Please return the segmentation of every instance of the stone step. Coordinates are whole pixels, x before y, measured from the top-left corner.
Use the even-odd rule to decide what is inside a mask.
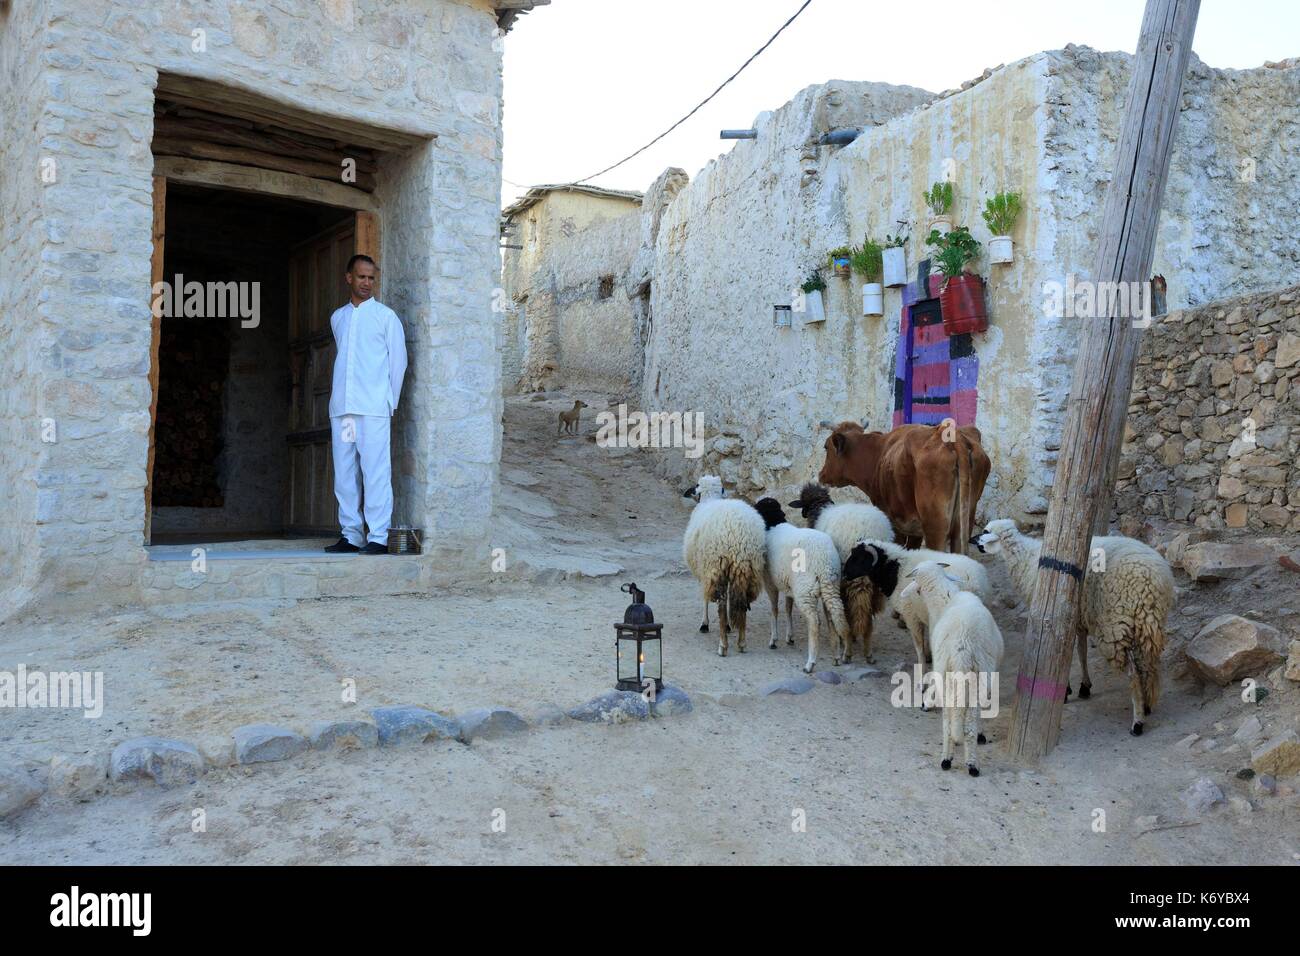
[[[241,553],[228,557],[213,549],[205,556],[206,570],[195,571],[191,562],[168,558],[160,561],[152,557],[144,566],[140,585],[143,604],[152,605],[199,601],[217,601],[268,598],[310,599],[322,597],[349,597],[390,595],[428,591],[432,585],[430,559],[415,556],[301,555],[297,551]]]

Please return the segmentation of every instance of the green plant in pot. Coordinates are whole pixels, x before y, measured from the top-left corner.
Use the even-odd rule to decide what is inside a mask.
[[[987,327],[987,312],[984,302],[983,279],[979,276],[966,273],[964,268],[979,255],[981,244],[975,240],[966,226],[960,226],[945,234],[933,229],[927,238],[927,244],[933,251],[931,258],[932,264],[945,278],[939,297],[945,331],[950,335],[984,331]]]
[[[882,250],[882,260],[883,284],[887,287],[898,287],[906,285],[908,281],[907,272],[906,254],[903,247],[907,240],[907,236],[887,235]]]
[[[1013,262],[1013,241],[1010,235],[1021,208],[1021,195],[1016,192],[1000,192],[986,200],[983,217],[992,235],[989,244],[990,262],[995,265]]]
[[[824,321],[825,317],[823,298],[823,292],[826,288],[826,283],[819,268],[814,268],[801,284],[802,298],[794,310],[802,315],[803,324],[818,323]]]
[[[923,196],[931,216],[930,225],[931,231],[937,230],[943,233],[950,231],[952,227],[951,211],[954,203],[954,189],[951,181],[934,182],[930,189],[925,192]]]
[[[852,270],[866,280],[862,287],[864,316],[883,315],[883,287],[880,283],[883,248],[879,242],[866,237],[862,245],[854,249],[851,258]]]
[[[835,275],[841,277],[849,277],[852,271],[851,264],[853,249],[848,246],[842,246],[831,250],[828,254],[828,261],[832,268]]]

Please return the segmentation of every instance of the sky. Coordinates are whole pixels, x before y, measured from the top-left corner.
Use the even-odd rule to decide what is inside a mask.
[[[579,180],[624,158],[679,120],[747,60],[800,6],[803,0],[556,0],[519,18],[504,42],[504,206],[531,185]],[[597,186],[644,191],[666,166],[680,166],[693,177],[707,162],[735,146],[717,136],[722,128],[748,128],[759,112],[778,109],[804,87],[834,79],[879,81],[943,92],[981,74],[984,69],[1072,43],[1104,50],[1134,51],[1144,8],[1144,0],[982,0],[812,0],[811,4],[744,72],[682,126],[626,164],[589,182]],[[1300,0],[1202,0],[1193,49],[1211,67],[1245,69],[1300,54]]]

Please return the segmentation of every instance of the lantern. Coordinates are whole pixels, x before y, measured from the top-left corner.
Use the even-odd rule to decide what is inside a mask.
[[[654,623],[653,611],[644,603],[645,595],[633,582],[622,585],[620,590],[631,595],[633,601],[626,610],[623,622],[615,624],[617,689],[641,692],[645,689],[647,680],[653,680],[656,692],[663,690],[661,643],[661,624]]]

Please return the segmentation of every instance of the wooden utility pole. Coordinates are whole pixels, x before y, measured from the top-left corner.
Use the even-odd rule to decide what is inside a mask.
[[[1081,334],[1021,665],[1007,746],[1011,757],[1032,763],[1051,750],[1057,742],[1085,569],[1098,505],[1120,447],[1137,351],[1133,315],[1120,315],[1113,297],[1104,313],[1099,295],[1098,318],[1080,320]],[[1157,223],[1200,0],[1147,0],[1115,156],[1115,171],[1108,187],[1092,280],[1098,283],[1147,282],[1150,274]]]

